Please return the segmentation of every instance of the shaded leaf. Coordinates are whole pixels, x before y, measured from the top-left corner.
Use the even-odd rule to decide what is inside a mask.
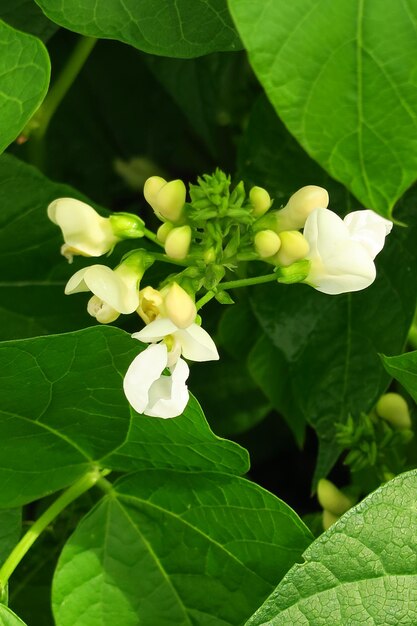
[[[3,563],[14,547],[20,538],[22,523],[22,516],[20,508],[14,508],[10,509],[6,509],[0,510],[0,563]]]
[[[372,624],[376,626],[394,625],[413,626],[417,620],[417,525],[415,511],[415,496],[417,488],[417,472],[413,470],[397,477],[380,488],[348,512],[325,533],[312,543],[303,555],[305,562],[292,568],[265,603],[248,622],[246,626],[317,626],[344,626],[348,624]]]
[[[25,626],[24,622],[9,609],[5,605],[0,605],[0,626]]]
[[[385,368],[390,375],[401,383],[401,384],[411,395],[415,402],[417,402],[417,350],[396,356],[388,357],[381,355],[382,362]]]
[[[118,481],[107,497],[82,521],[64,549],[58,565],[53,588],[53,606],[57,626],[89,626],[93,623],[153,626],[175,626],[241,624],[274,584],[299,557],[300,553],[311,540],[311,534],[287,505],[249,481],[215,472],[194,474],[164,471],[147,471],[134,474]]]
[[[57,30],[58,26],[49,20],[44,14],[34,0],[2,0],[0,7],[0,18],[16,29],[22,30],[38,37],[43,41],[47,41]]]

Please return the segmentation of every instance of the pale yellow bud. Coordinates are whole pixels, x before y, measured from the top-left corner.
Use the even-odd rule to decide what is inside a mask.
[[[329,511],[327,510],[323,510],[322,515],[322,522],[323,528],[325,531],[329,529],[339,518],[339,516],[335,515]]]
[[[312,211],[318,208],[327,208],[329,201],[329,196],[327,190],[318,186],[310,185],[301,188],[291,196],[286,206],[281,210],[277,212],[277,225],[278,231],[289,230],[297,230],[304,227],[307,218]]]
[[[204,251],[203,258],[204,262],[208,265],[214,263],[216,259],[216,253],[214,249],[215,248],[210,247]]]
[[[153,176],[146,180],[144,187],[144,194],[145,198],[160,219],[175,222],[179,220],[182,215],[186,197],[186,189],[184,183],[179,179],[168,182],[164,179],[157,176]]]
[[[279,237],[281,241],[281,245],[279,251],[274,256],[274,263],[278,265],[286,267],[297,261],[305,258],[309,251],[309,245],[303,234],[298,231],[285,231],[280,233]]]
[[[407,403],[403,397],[396,393],[391,392],[383,395],[379,400],[375,408],[378,415],[382,418],[387,421],[395,428],[400,430],[411,429],[412,424]]]
[[[170,231],[173,229],[174,225],[170,222],[165,222],[158,228],[157,232],[157,236],[158,240],[162,243],[165,243],[167,237]]]
[[[197,314],[197,310],[194,301],[186,291],[180,286],[174,282],[171,286],[165,298],[164,302],[166,314],[178,328],[186,328],[194,322]]]
[[[163,306],[164,299],[162,294],[157,290],[149,286],[148,286],[139,291],[139,307],[137,308],[137,312],[142,319],[147,325],[159,317],[164,315],[164,304]]]
[[[280,238],[274,231],[270,230],[264,230],[257,233],[254,238],[254,245],[257,252],[261,258],[267,258],[272,256],[276,254],[280,248],[281,244]]]
[[[153,209],[158,194],[161,189],[168,182],[164,178],[157,176],[152,176],[147,179],[144,185],[143,191],[145,199],[151,206]]]
[[[93,317],[97,319],[97,321],[103,324],[107,324],[112,322],[116,320],[120,315],[120,313],[96,295],[93,295],[88,302],[87,306],[87,310],[89,314]]]
[[[269,193],[263,188],[256,186],[250,190],[249,195],[249,199],[251,204],[253,208],[253,214],[258,217],[259,217],[265,214],[271,206],[272,202]]]
[[[192,231],[188,225],[174,228],[168,233],[165,243],[165,251],[168,256],[174,259],[181,260],[186,258],[190,247]]]
[[[343,514],[352,507],[353,502],[330,481],[326,479],[320,479],[318,483],[317,492],[317,497],[319,502],[323,509],[338,517]]]

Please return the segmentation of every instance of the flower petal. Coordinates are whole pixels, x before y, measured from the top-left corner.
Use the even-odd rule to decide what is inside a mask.
[[[144,412],[146,415],[163,418],[172,418],[182,414],[188,402],[189,396],[188,388],[185,382],[189,375],[189,367],[183,359],[179,359],[173,368],[171,376],[162,376],[156,381],[152,385],[149,392],[149,403]]]
[[[218,360],[219,356],[215,343],[207,332],[201,327],[194,323],[187,328],[179,330],[175,333],[175,338],[178,338],[181,344],[182,350],[182,355],[186,358],[190,360],[201,362],[201,361]]]
[[[91,291],[114,309],[124,314],[132,313],[137,308],[139,301],[138,289],[129,289],[123,280],[112,270],[106,266],[100,265],[93,265],[88,268],[84,276],[84,281]]]
[[[75,293],[82,292],[90,291],[89,287],[85,284],[84,277],[86,273],[90,268],[87,267],[79,270],[69,279],[65,287],[65,294],[68,295]]]
[[[385,242],[385,238],[390,232],[393,226],[392,222],[380,216],[372,210],[361,210],[350,213],[344,218],[344,222],[348,228],[350,234],[350,238],[360,243],[366,248],[373,260],[382,249]]]
[[[163,344],[149,346],[134,359],[130,365],[124,378],[123,385],[124,392],[131,406],[139,413],[144,413],[148,406],[150,388],[160,377],[167,364],[167,347]]]
[[[333,249],[337,249],[338,242],[349,238],[349,232],[347,226],[339,216],[331,210],[322,208],[317,208],[307,218],[303,233],[309,244],[310,248],[307,258],[312,260],[316,258],[325,258],[328,252],[332,255]]]
[[[155,320],[146,326],[140,331],[133,334],[132,333],[132,337],[146,343],[150,343],[154,342],[159,341],[168,335],[172,334],[178,330],[177,326],[170,320],[167,318],[161,318],[156,320]]]

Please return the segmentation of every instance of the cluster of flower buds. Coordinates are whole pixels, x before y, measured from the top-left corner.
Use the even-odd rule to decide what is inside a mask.
[[[73,256],[98,257],[111,252],[121,240],[147,237],[164,249],[164,254],[141,248],[127,253],[113,270],[106,265],[94,264],[77,271],[67,283],[64,293],[92,292],[87,307],[88,313],[102,323],[112,323],[122,314],[137,313],[147,326],[132,337],[151,345],[135,358],[127,373],[124,388],[129,401],[136,410],[147,415],[170,417],[182,413],[188,398],[187,386],[188,366],[184,359],[195,361],[218,359],[218,353],[212,340],[198,323],[196,296],[203,289],[202,301],[214,296],[222,305],[233,302],[221,284],[227,270],[235,270],[240,261],[263,260],[275,267],[269,278],[283,283],[304,282],[325,293],[334,294],[363,289],[375,279],[374,258],[381,249],[393,224],[370,211],[359,211],[350,214],[343,220],[328,209],[328,193],[322,187],[307,186],[293,194],[284,208],[275,210],[268,192],[260,187],[252,187],[247,195],[242,181],[232,188],[230,177],[217,169],[213,175],[205,175],[189,188],[189,200],[182,180],[167,181],[159,176],[151,176],[144,184],[144,197],[162,223],[155,234],[147,229],[142,219],[131,213],[114,213],[105,218],[79,199],[63,198],[55,200],[48,206],[48,216],[62,231],[64,242],[61,252],[72,263]],[[150,286],[140,288],[145,272],[156,260],[182,266],[180,272],[170,276],[156,289]]]
[[[326,479],[322,479],[318,482],[317,491],[317,498],[323,510],[322,517],[322,522],[324,530],[326,530],[332,525],[345,513],[352,507],[354,503],[353,499],[340,490],[330,481]]]

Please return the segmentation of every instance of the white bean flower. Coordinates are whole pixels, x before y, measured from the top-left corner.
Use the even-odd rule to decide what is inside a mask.
[[[61,198],[52,202],[48,207],[47,211],[49,219],[60,227],[65,241],[60,251],[71,263],[74,255],[80,255],[88,257],[98,257],[110,251],[121,239],[115,235],[109,218],[102,217],[89,205],[79,200],[71,198]]]
[[[177,416],[183,412],[188,401],[188,392],[185,382],[188,376],[188,366],[181,357],[195,361],[202,361],[217,360],[219,356],[214,342],[208,333],[194,322],[186,328],[180,328],[167,318],[159,318],[149,324],[139,332],[133,334],[132,337],[151,345],[137,356],[130,365],[124,380],[124,392],[129,402],[136,411],[144,414],[164,418],[169,418]],[[166,368],[170,371],[170,376],[163,373]],[[158,402],[158,395],[163,389],[163,394]]]
[[[311,263],[309,273],[305,281],[319,291],[328,294],[337,294],[361,290],[372,284],[376,276],[376,269],[374,263],[374,258],[383,248],[386,236],[391,231],[393,224],[370,210],[357,211],[349,214],[342,220],[336,213],[324,208],[317,208],[307,218],[303,233],[310,247],[309,251],[306,257]]]

